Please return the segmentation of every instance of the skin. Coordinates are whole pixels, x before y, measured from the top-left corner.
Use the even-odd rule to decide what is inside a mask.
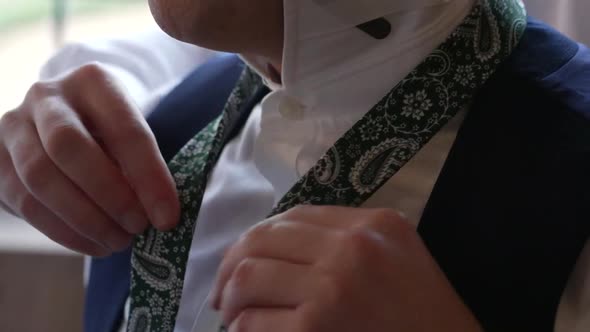
[[[230,332],[401,331],[415,332],[438,331],[481,332],[481,327],[456,293],[413,227],[397,211],[334,207],[299,207],[265,221],[248,231],[230,248],[222,261],[214,288],[212,306],[220,312]],[[0,118],[0,206],[25,220],[49,237],[67,247],[90,255],[103,256],[125,248],[133,237],[151,224],[162,230],[170,229],[178,223],[179,206],[173,180],[160,156],[153,135],[122,86],[99,65],[90,64],[54,81],[34,84],[20,107]],[[149,0],[153,15],[164,30],[178,39],[208,48],[253,55],[265,59],[276,68],[281,69],[283,35],[282,2],[278,0]]]
[[[300,206],[257,225],[245,234],[227,253],[221,265],[213,293],[213,306],[221,311],[224,322],[231,332],[251,331],[260,332],[282,331],[291,332],[339,331],[345,332],[364,331],[384,332],[391,331],[482,331],[478,323],[454,291],[412,226],[395,211],[386,209],[370,209]]]
[[[207,48],[235,53],[248,54],[253,54],[264,57],[277,68],[281,67],[283,40],[283,10],[282,1],[272,0],[256,0],[252,1],[234,0],[149,0],[150,9],[156,21],[164,31],[177,39]]]
[[[53,240],[70,249],[93,256],[105,256],[129,247],[134,235],[142,232],[151,224],[163,230],[171,229],[178,222],[179,208],[174,182],[158,150],[155,140],[144,119],[118,82],[97,64],[89,64],[55,81],[36,83],[29,91],[23,103],[16,109],[5,114],[0,121],[0,204],[6,211],[25,220]]]

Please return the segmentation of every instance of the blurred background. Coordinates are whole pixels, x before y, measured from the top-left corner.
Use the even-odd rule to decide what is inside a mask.
[[[16,107],[21,101],[30,84],[37,78],[41,65],[58,47],[66,43],[81,40],[85,40],[112,35],[129,34],[144,30],[151,25],[155,25],[150,15],[146,0],[0,0],[0,71],[2,79],[0,81],[0,111]]]
[[[0,114],[16,107],[22,100],[29,86],[37,80],[41,66],[60,46],[70,42],[91,40],[95,38],[137,33],[152,28],[155,24],[150,15],[146,0],[0,0]],[[0,332],[26,332],[30,331],[59,332],[80,331],[83,302],[83,257],[65,250],[48,240],[26,224],[0,212]],[[590,21],[585,18],[590,9],[590,0],[525,0],[531,14],[553,24],[572,37],[581,41],[590,42]]]

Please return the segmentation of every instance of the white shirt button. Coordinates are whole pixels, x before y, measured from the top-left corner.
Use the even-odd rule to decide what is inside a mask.
[[[305,106],[300,103],[296,100],[288,96],[285,96],[280,100],[278,109],[280,114],[286,119],[291,120],[304,120]]]

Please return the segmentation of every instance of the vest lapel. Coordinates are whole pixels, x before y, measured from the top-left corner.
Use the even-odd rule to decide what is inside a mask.
[[[479,93],[462,127],[425,210],[418,230],[433,255],[455,288],[480,321],[486,331],[524,331],[553,332],[557,310],[570,274],[590,233],[588,196],[590,160],[590,125],[588,120],[562,103],[567,98],[550,96],[555,90],[542,87],[541,80],[570,61],[572,52],[563,50],[577,48],[574,42],[561,42],[562,37],[537,27],[528,33],[513,56]],[[539,69],[530,69],[523,75],[523,69],[538,63]],[[530,54],[539,54],[540,59],[531,61]],[[555,49],[556,40],[563,47]]]

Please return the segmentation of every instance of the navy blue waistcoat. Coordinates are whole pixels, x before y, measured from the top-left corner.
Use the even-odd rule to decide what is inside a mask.
[[[558,305],[569,276],[590,233],[590,111],[590,51],[540,22],[530,19],[523,40],[510,58],[478,93],[459,133],[427,205],[418,230],[433,255],[457,291],[487,331],[552,332]],[[165,156],[169,158],[212,117],[220,111],[239,73],[240,61],[230,56],[215,61],[192,75],[160,105],[150,120]],[[121,311],[129,287],[129,251],[104,260],[94,260],[86,303],[85,332],[110,332],[121,317]],[[249,104],[250,109],[264,94],[263,90]]]

